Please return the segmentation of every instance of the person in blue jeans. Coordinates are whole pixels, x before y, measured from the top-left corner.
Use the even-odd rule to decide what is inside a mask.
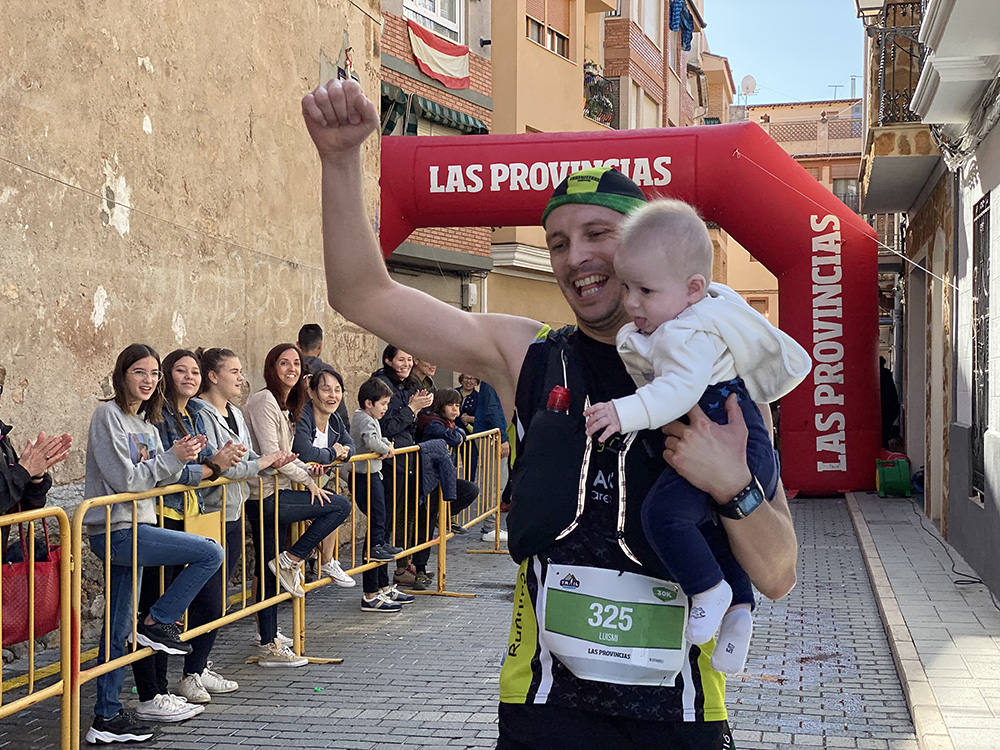
[[[179,349],[167,354],[162,363],[163,418],[156,426],[163,444],[170,445],[186,436],[205,436],[207,442],[197,459],[184,467],[176,483],[192,486],[216,477],[239,463],[247,448],[230,440],[218,444],[206,431],[203,413],[204,404],[195,398],[202,385],[201,367],[198,357],[193,351]],[[198,704],[211,700],[203,690],[193,689],[206,667],[215,636],[215,631],[191,640],[193,651],[185,656],[183,678],[175,694],[170,691],[168,681],[169,655],[157,653],[133,663],[132,670],[139,701],[137,713],[140,720],[172,723],[183,721],[204,711]],[[185,527],[185,516],[194,517],[204,510],[204,490],[193,490],[165,495],[162,504],[162,528],[182,531]],[[188,627],[193,628],[219,617],[222,611],[222,594],[219,579],[220,569],[191,602],[188,608]],[[143,571],[139,604],[140,615],[144,615],[161,593],[161,580],[166,587],[183,568],[179,566],[148,566]],[[238,689],[238,684],[212,672],[205,675],[221,691]]]
[[[624,445],[630,432],[661,427],[687,414],[697,404],[716,423],[728,423],[727,410],[739,408],[748,427],[747,461],[756,479],[732,502],[772,498],[778,486],[778,467],[770,436],[755,402],[769,403],[793,390],[812,368],[807,352],[748,305],[738,293],[723,284],[711,283],[714,250],[706,225],[691,206],[679,200],[663,199],[649,202],[627,216],[622,229],[622,246],[614,259],[615,272],[624,289],[624,308],[632,319],[617,331],[616,348],[637,387],[635,394],[592,405],[584,411],[588,434],[596,441]],[[753,596],[749,578],[732,555],[699,529],[712,521],[711,508],[722,514],[749,512],[757,505],[724,509],[668,467],[649,491],[642,505],[642,526],[647,540],[691,601],[685,637],[695,645],[706,644],[719,631],[719,646],[713,652],[712,665],[721,672],[732,674],[742,671],[751,637]]]
[[[156,526],[154,499],[112,505],[107,527],[105,506],[88,509],[83,519],[94,555],[111,563],[107,591],[110,613],[100,639],[99,658],[102,663],[124,656],[137,603],[131,599],[132,565],[141,566],[186,565],[136,625],[136,645],[171,654],[190,654],[191,646],[181,640],[177,625],[191,601],[221,566],[224,552],[217,541]],[[114,398],[99,405],[91,420],[87,446],[85,496],[92,498],[118,493],[148,491],[159,485],[176,482],[187,462],[195,460],[206,444],[204,436],[186,436],[165,450],[155,426],[162,418],[163,397],[159,388],[160,358],[152,348],[142,344],[132,344],[118,355],[112,377]],[[149,740],[154,732],[121,704],[120,694],[124,678],[123,667],[98,677],[94,720],[87,734],[87,742],[102,744]],[[133,506],[137,523],[133,539]]]

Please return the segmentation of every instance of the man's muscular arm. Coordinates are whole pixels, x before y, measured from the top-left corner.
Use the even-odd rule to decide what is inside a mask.
[[[363,208],[361,145],[379,125],[375,108],[355,81],[331,81],[306,95],[302,101],[303,119],[320,157],[322,172],[322,207],[324,258],[329,304],[346,318],[416,356],[455,370],[473,374],[493,384],[506,407],[512,405],[516,380],[525,353],[540,324],[529,319],[512,316],[467,313],[389,278],[374,232]]]
[[[689,414],[690,426],[675,421],[663,428],[666,434],[664,458],[680,475],[722,504],[730,500],[749,483],[752,476],[746,462],[747,430],[735,395],[731,395],[726,402],[728,425],[720,425],[713,422],[696,405]],[[780,599],[791,591],[796,582],[797,542],[783,486],[780,481],[773,501],[763,503],[747,517],[739,520],[722,518],[733,553],[759,591],[770,599]],[[769,412],[764,421],[769,424]]]

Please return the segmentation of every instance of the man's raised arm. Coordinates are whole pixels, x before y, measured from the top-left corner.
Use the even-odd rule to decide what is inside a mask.
[[[513,316],[466,313],[419,291],[393,281],[387,273],[375,234],[365,213],[362,194],[361,144],[378,126],[379,120],[374,106],[355,81],[332,81],[315,89],[301,100],[305,125],[317,149],[322,165],[322,209],[324,260],[329,304],[346,318],[410,353],[454,370],[472,373],[492,383],[506,405],[512,403],[514,387],[524,354],[539,326],[537,322]]]

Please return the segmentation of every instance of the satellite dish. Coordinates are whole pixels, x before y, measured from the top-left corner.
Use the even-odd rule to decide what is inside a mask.
[[[742,78],[740,88],[741,92],[744,96],[748,96],[754,94],[756,90],[756,80],[752,75],[748,75]]]

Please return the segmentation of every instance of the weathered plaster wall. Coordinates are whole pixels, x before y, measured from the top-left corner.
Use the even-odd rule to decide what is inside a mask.
[[[910,456],[915,466],[925,465],[925,505],[928,512],[939,524],[942,534],[947,536],[949,497],[949,426],[952,422],[953,340],[953,294],[945,289],[939,280],[927,276],[924,300],[910,299],[909,304],[923,305],[927,312],[927,325],[924,339],[925,365],[923,383],[915,383],[907,376],[904,390],[909,410],[914,398],[923,398],[924,406],[926,443],[924,456]],[[923,258],[924,266],[953,285],[955,281],[953,242],[954,200],[951,177],[947,172],[939,180],[925,204],[911,218],[906,238],[907,253],[910,258]]]
[[[72,432],[75,440],[72,456],[54,472],[59,483],[82,478],[87,425],[97,398],[109,395],[111,367],[119,350],[133,341],[148,342],[164,355],[175,347],[226,345],[240,353],[255,390],[263,385],[262,360],[271,344],[292,340],[303,322],[320,322],[328,332],[323,356],[343,370],[350,393],[377,361],[375,338],[346,323],[328,308],[322,274],[318,163],[301,121],[299,100],[320,78],[321,58],[335,62],[347,30],[356,68],[366,92],[378,93],[379,4],[373,0],[276,1],[267,5],[225,2],[136,4],[82,0],[75,3],[5,4],[0,83],[0,358],[8,371],[0,417],[17,425],[17,445],[38,429]],[[374,138],[367,143],[365,200],[371,216],[377,205],[378,145]]]

